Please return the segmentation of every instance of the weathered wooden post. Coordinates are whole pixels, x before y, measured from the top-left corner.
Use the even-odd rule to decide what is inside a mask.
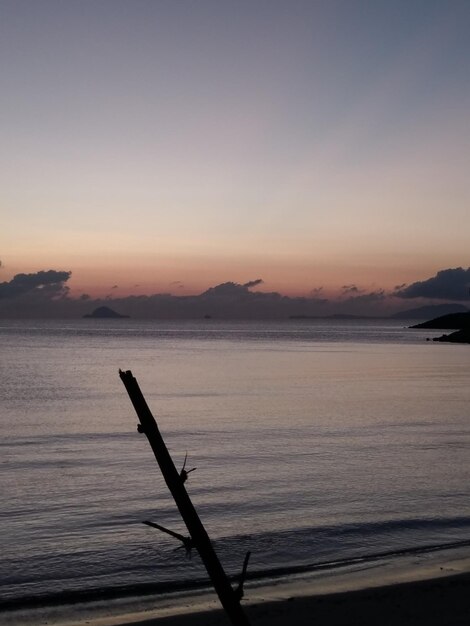
[[[178,472],[170,455],[153,416],[136,380],[131,371],[120,371],[119,373],[140,421],[138,428],[139,432],[145,433],[161,470],[166,483],[172,495],[189,532],[192,545],[196,548],[205,566],[213,585],[226,612],[233,626],[251,626],[240,604],[240,599],[243,592],[243,582],[248,556],[245,560],[241,581],[237,590],[233,589],[212,545],[209,537],[193,505],[184,485],[187,475]],[[187,540],[177,534],[170,531],[172,535],[180,539],[187,545]],[[168,531],[155,524],[149,524],[161,530]]]

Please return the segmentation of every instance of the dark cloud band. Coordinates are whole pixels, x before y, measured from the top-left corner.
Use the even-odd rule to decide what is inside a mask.
[[[438,271],[436,275],[426,280],[413,283],[403,288],[397,289],[394,293],[395,296],[408,299],[415,298],[425,298],[445,300],[467,300],[469,296],[470,274],[470,268],[465,269],[459,267]]]
[[[65,282],[71,277],[71,271],[61,271],[49,270],[47,271],[40,271],[35,273],[25,274],[23,273],[15,275],[12,280],[0,283],[0,299],[5,298],[9,298],[19,296],[37,289],[56,287],[61,288]],[[52,290],[57,292],[57,289]]]

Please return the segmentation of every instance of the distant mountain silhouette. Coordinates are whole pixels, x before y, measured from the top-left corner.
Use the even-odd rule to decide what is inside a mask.
[[[422,319],[433,318],[454,313],[462,313],[467,312],[470,310],[463,305],[455,303],[444,303],[446,304],[428,305],[399,312],[391,316],[394,319]]]
[[[126,318],[130,317],[126,315],[121,315],[112,309],[106,306],[102,306],[95,309],[91,314],[87,314],[82,317],[87,318],[100,318],[98,319],[105,318]]]
[[[470,311],[467,312],[448,314],[433,319],[413,326],[410,328],[435,329],[470,329]]]
[[[311,315],[290,315],[288,319],[297,320],[350,320],[373,319],[382,319],[384,318],[373,317],[365,315],[343,314],[333,314],[325,316]]]

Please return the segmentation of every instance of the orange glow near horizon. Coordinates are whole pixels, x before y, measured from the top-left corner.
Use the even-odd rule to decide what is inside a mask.
[[[253,291],[275,292],[292,297],[313,297],[317,289],[316,297],[335,297],[341,293],[343,286],[353,284],[363,291],[391,290],[398,284],[413,282],[430,276],[440,268],[427,270],[414,268],[340,267],[316,267],[312,266],[281,268],[272,265],[262,267],[253,265],[253,269],[247,264],[241,262],[231,267],[220,265],[213,267],[209,264],[195,263],[191,266],[171,267],[162,267],[157,263],[158,270],[152,267],[101,269],[83,268],[74,272],[68,283],[73,298],[85,293],[94,298],[121,298],[129,296],[150,295],[161,293],[169,293],[176,296],[197,295],[216,285],[226,282],[244,283],[261,278],[263,283],[255,287]]]
[[[150,295],[160,293],[170,293],[174,295],[197,295],[218,284],[226,282],[244,283],[261,278],[264,283],[254,288],[255,291],[276,292],[286,296],[321,297],[335,297],[342,292],[342,286],[354,284],[363,291],[392,290],[396,285],[425,279],[446,267],[456,267],[463,264],[459,258],[435,258],[431,260],[426,256],[402,255],[398,258],[391,254],[354,256],[348,265],[343,255],[330,253],[329,257],[323,260],[300,253],[296,255],[291,249],[290,254],[241,255],[229,254],[181,254],[153,256],[147,253],[136,255],[117,254],[81,256],[62,252],[47,256],[44,252],[29,259],[23,255],[5,255],[0,271],[0,282],[10,280],[16,273],[30,273],[50,269],[72,271],[72,275],[67,284],[70,288],[70,297],[77,298],[85,293],[94,298],[120,298],[132,295]]]

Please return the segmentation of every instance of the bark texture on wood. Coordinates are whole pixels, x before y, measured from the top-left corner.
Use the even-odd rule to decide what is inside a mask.
[[[219,560],[208,535],[193,505],[184,485],[184,479],[177,470],[170,455],[153,416],[136,380],[131,371],[119,371],[120,376],[140,421],[139,432],[145,433],[161,470],[166,483],[174,499],[180,513],[186,525],[194,546],[198,551],[221,602],[233,626],[250,626],[248,619],[240,604],[239,593],[233,590],[229,580]]]

